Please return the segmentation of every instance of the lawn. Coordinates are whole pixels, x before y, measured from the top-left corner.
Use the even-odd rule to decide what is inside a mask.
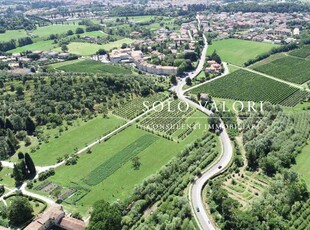
[[[148,22],[152,19],[153,19],[157,16],[148,15],[144,15],[146,16],[129,16],[128,19],[130,21],[134,21],[135,23]],[[125,17],[112,17],[109,19],[115,22],[117,18],[118,19],[122,19],[124,20],[127,18]]]
[[[9,168],[5,167],[4,166],[0,172],[0,184],[2,184],[10,188],[14,188],[15,186],[15,181],[11,176],[11,175],[13,172],[13,170]]]
[[[49,40],[45,41],[39,41],[32,44],[21,47],[15,48],[17,49],[10,50],[7,52],[14,53],[19,53],[27,51],[33,51],[37,50],[46,51],[52,50],[53,48],[58,47],[58,44],[54,44],[53,41]]]
[[[51,34],[61,34],[65,33],[69,30],[71,30],[75,33],[76,28],[80,27],[85,29],[85,26],[76,24],[77,25],[69,24],[70,25],[64,24],[65,25],[59,24],[54,24],[56,25],[52,25],[41,27],[39,27],[31,33],[39,37],[46,37],[50,35]]]
[[[33,215],[36,215],[42,212],[45,206],[46,205],[42,202],[31,200],[30,203],[33,209]],[[15,196],[10,196],[10,197],[6,199],[6,201],[8,205],[9,206],[10,206],[12,201],[17,197]]]
[[[131,194],[135,185],[139,184],[147,177],[155,173],[164,165],[183,149],[187,145],[202,135],[205,130],[204,128],[194,130],[189,136],[179,143],[168,140],[132,126],[131,126],[104,142],[93,147],[91,154],[83,153],[79,159],[77,165],[71,166],[62,166],[56,170],[56,174],[49,179],[55,183],[69,187],[75,184],[88,188],[92,190],[77,202],[77,207],[66,205],[71,209],[78,208],[79,211],[85,213],[96,200],[103,199],[110,201],[114,201],[118,199],[124,200]],[[120,159],[117,164],[122,166],[112,172],[114,173],[103,177],[102,170],[110,170],[103,167],[116,158]],[[131,160],[118,157],[126,153],[135,155],[140,158],[141,166],[137,170],[133,168]],[[99,178],[101,182],[96,181],[93,186],[89,186],[85,183],[85,179],[90,177],[88,176],[92,174],[95,178]],[[194,115],[206,118],[202,113]],[[207,123],[207,118],[202,121]],[[134,145],[139,148],[133,149]]]
[[[218,79],[208,84],[203,85],[193,90],[192,93],[196,94],[201,93],[208,93],[212,96],[215,97],[231,99],[245,101],[256,101],[254,102],[263,101],[268,101],[274,104],[280,104],[284,101],[286,102],[288,98],[298,91],[298,89],[291,87],[286,84],[261,76],[245,70],[238,70],[228,75],[223,78]],[[283,104],[289,106],[293,106],[297,104],[301,98],[296,98],[296,95],[294,95],[294,101],[290,101],[290,104]],[[304,96],[302,94],[298,96]]]
[[[93,142],[108,132],[112,130],[125,122],[112,115],[109,119],[100,117],[99,116],[87,122],[80,121],[76,122],[74,126],[69,128],[69,130],[64,132],[59,138],[51,137],[49,143],[44,143],[40,145],[40,149],[33,153],[31,155],[34,161],[35,165],[47,165],[56,164],[57,158],[62,157],[66,154],[73,154],[75,148],[80,149]]]
[[[66,61],[56,63],[49,65],[51,67],[55,69],[58,69],[62,67],[74,64],[76,64],[83,61],[82,59],[78,59],[74,60]]]
[[[27,37],[27,34],[25,30],[8,30],[4,33],[0,33],[0,40],[1,42],[10,41],[12,39],[18,40],[20,38]]]
[[[301,174],[306,183],[309,189],[310,187],[310,172],[309,168],[310,162],[310,141],[308,141],[308,144],[304,147],[302,151],[296,158],[296,165],[292,168],[296,171],[300,174]]]
[[[241,69],[235,66],[229,65],[228,64],[229,73],[235,72],[236,71]]]
[[[69,51],[71,53],[79,55],[83,55],[87,56],[95,54],[99,49],[104,49],[108,51],[114,48],[120,48],[124,42],[128,44],[133,42],[133,40],[128,38],[124,38],[113,42],[112,42],[102,45],[88,43],[80,42],[73,42],[68,45]],[[59,47],[54,51],[61,52],[61,48]]]
[[[134,41],[135,40],[133,40],[129,38],[124,38],[119,40],[118,40],[114,42],[109,42],[111,43],[104,44],[102,48],[108,51],[114,48],[119,48],[121,47],[123,43],[130,44]]]
[[[80,42],[73,42],[68,45],[69,52],[75,54],[80,55],[84,55],[86,56],[95,54],[98,50],[103,48],[103,46],[102,45]],[[54,51],[61,52],[61,48],[59,47]]]
[[[106,37],[109,35],[101,31],[92,31],[90,32],[86,32],[80,35],[83,37],[83,36],[87,36],[102,37]]]
[[[76,61],[68,63],[68,65],[65,65],[65,62],[60,64],[62,65],[60,66],[56,64],[57,69],[60,70],[67,72],[75,72],[96,73],[101,73],[122,74],[130,74],[133,72],[129,69],[127,69],[119,65],[107,64],[91,60],[85,60],[81,61]],[[55,68],[53,65],[51,66]]]
[[[253,68],[258,71],[275,77],[283,80],[299,84],[302,84],[310,80],[310,61],[308,60],[303,60],[303,59],[290,56],[285,56],[285,57],[278,59],[272,61],[263,65],[258,66]]]
[[[238,39],[224,39],[226,40],[215,41],[209,46],[208,51],[208,55],[211,55],[214,51],[215,50],[220,56],[222,60],[223,61],[242,66],[244,63],[250,59],[252,59],[261,54],[267,52],[272,48],[276,46],[272,44],[259,42],[242,40]]]

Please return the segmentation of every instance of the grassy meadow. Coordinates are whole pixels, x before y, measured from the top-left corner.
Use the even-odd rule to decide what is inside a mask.
[[[237,65],[241,66],[247,61],[263,53],[267,52],[272,48],[276,46],[272,44],[259,42],[242,40],[238,39],[224,39],[226,40],[215,41],[209,46],[208,51],[208,55],[211,55],[214,51],[215,50],[220,56],[222,60],[223,61]]]
[[[82,199],[78,201],[76,207],[66,204],[67,208],[80,211],[84,213],[90,208],[94,201],[101,199],[112,201],[119,199],[123,200],[129,197],[135,186],[143,181],[147,177],[155,173],[164,165],[180,152],[186,146],[202,135],[206,130],[203,125],[207,123],[207,117],[199,111],[192,116],[195,121],[202,124],[201,129],[196,129],[182,141],[178,143],[174,141],[168,140],[132,126],[129,127],[116,135],[92,148],[92,153],[82,153],[76,165],[70,166],[62,166],[56,169],[56,174],[48,179],[49,181],[67,187],[77,185],[91,190]],[[133,154],[139,157],[140,165],[139,169],[133,168],[129,155]],[[196,117],[201,117],[197,121]]]
[[[25,30],[8,30],[4,33],[0,33],[0,42],[4,42],[9,41],[12,39],[18,40],[20,38],[27,37],[27,34]]]
[[[75,122],[73,127],[69,127],[68,131],[63,132],[58,138],[53,137],[59,133],[57,131],[53,136],[50,133],[51,137],[48,143],[43,143],[40,145],[40,149],[33,153],[30,154],[33,160],[36,165],[47,165],[56,164],[57,158],[62,157],[66,154],[73,154],[75,148],[81,149],[82,148],[98,139],[106,133],[113,130],[120,125],[125,122],[113,116],[109,118],[103,118],[99,116],[87,122],[79,120]]]
[[[292,168],[300,174],[302,175],[302,177],[305,181],[309,189],[310,187],[310,173],[309,169],[310,161],[310,141],[308,141],[308,144],[303,148],[301,153],[296,157],[296,165]]]
[[[36,27],[38,28],[31,33],[34,35],[40,37],[47,37],[51,34],[61,34],[65,33],[69,30],[72,30],[75,34],[75,30],[78,28],[82,28],[85,29],[85,26],[81,25],[78,25],[76,22],[76,25],[72,24],[57,24],[41,27]]]
[[[50,40],[45,40],[47,41],[39,41],[32,44],[20,47],[15,48],[17,49],[10,50],[7,52],[14,53],[19,53],[27,51],[34,51],[38,50],[45,51],[50,51],[54,48],[58,46],[58,44],[54,44],[54,41]]]
[[[97,73],[101,73],[122,74],[130,74],[133,72],[129,69],[127,69],[119,65],[117,65],[107,64],[91,60],[75,60],[70,62],[66,65],[66,62],[65,62],[58,64],[54,64],[50,66],[53,67],[53,68],[67,72],[78,72]]]

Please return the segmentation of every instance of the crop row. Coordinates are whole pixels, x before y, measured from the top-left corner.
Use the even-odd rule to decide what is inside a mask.
[[[292,96],[292,95],[299,90],[284,83],[278,82],[273,80],[245,70],[238,70],[225,77],[199,87],[193,90],[192,93],[207,93],[214,97],[218,97],[223,98],[244,101],[251,101],[258,102],[260,101],[267,102],[267,101],[273,104],[279,104],[286,99]]]
[[[113,112],[116,115],[124,118],[130,120],[141,114],[149,108],[152,108],[154,102],[161,101],[166,97],[164,94],[159,93],[148,97],[142,97],[136,98],[129,102],[122,105]]]
[[[185,122],[186,120],[194,111],[192,108],[186,108],[184,103],[183,105],[179,100],[175,100],[169,102],[164,105],[161,111],[156,111],[154,112],[143,120],[141,121],[140,125],[141,125],[148,128],[148,129],[152,129],[164,134],[171,135],[177,131]]]
[[[302,58],[306,58],[310,56],[310,46],[305,46],[299,49],[294,50],[289,53],[290,55]]]
[[[307,200],[309,201],[303,203],[299,203],[295,205],[293,210],[291,213],[291,218],[289,226],[290,226],[290,229],[298,229],[302,230],[309,226],[310,224],[310,200]]]
[[[280,103],[281,105],[289,107],[293,107],[299,103],[299,102],[308,97],[309,97],[310,94],[304,91],[298,90],[289,97],[285,99],[281,102]]]
[[[287,56],[280,59],[275,60],[267,64],[259,66],[255,68],[254,69],[258,71],[272,76],[283,80],[299,84],[302,84],[310,80],[310,74],[309,76],[310,68],[310,61],[308,60],[303,60],[298,58],[292,57]]]
[[[154,135],[149,134],[145,134],[134,142],[130,144],[126,147],[115,154],[109,159],[100,165],[92,171],[84,178],[84,182],[89,185],[93,186],[98,184],[104,180],[111,175],[123,165],[141,152],[147,148],[152,144],[159,138]]]
[[[192,124],[186,129],[178,135],[178,139],[184,140],[190,133],[192,133],[196,124],[197,123],[194,123]]]

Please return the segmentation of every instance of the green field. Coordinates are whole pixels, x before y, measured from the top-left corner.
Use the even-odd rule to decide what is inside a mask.
[[[110,176],[116,171],[123,165],[138,154],[143,151],[156,141],[158,138],[157,136],[149,134],[145,134],[132,143],[127,146],[123,149],[115,154],[115,155],[105,162],[100,165],[92,171],[85,177],[84,182],[89,185],[93,186],[98,184]]]
[[[129,16],[128,19],[130,21],[134,21],[135,23],[146,22],[150,21],[150,20],[155,18],[157,16],[148,15],[144,15],[146,16]],[[115,22],[117,18],[118,19],[122,19],[124,20],[127,18],[125,17],[110,17],[109,20],[111,20]]]
[[[208,55],[212,54],[215,50],[220,56],[222,60],[223,61],[237,65],[238,65],[242,66],[244,63],[250,59],[252,59],[261,54],[267,52],[272,48],[276,46],[275,45],[267,43],[258,42],[242,40],[238,39],[224,39],[226,40],[215,41],[209,46],[208,51]]]
[[[114,48],[119,48],[121,47],[123,43],[130,44],[134,41],[135,40],[133,40],[129,38],[122,38],[124,39],[116,40],[118,41],[108,43],[103,45],[102,48],[108,51]]]
[[[236,71],[241,69],[235,66],[229,65],[228,64],[229,73],[235,72]]]
[[[132,42],[133,42],[133,40],[128,38],[124,38],[114,42],[112,42],[102,45],[88,43],[78,42],[73,42],[68,45],[69,51],[71,53],[79,55],[84,55],[86,56],[95,54],[99,49],[104,49],[108,51],[111,49],[116,48],[120,48],[124,42],[128,44]],[[54,51],[61,52],[61,48],[59,47]]]
[[[290,55],[302,58],[306,58],[310,56],[310,45],[306,46],[305,46],[299,49],[294,50],[288,53],[290,54]]]
[[[15,48],[17,49],[10,50],[7,52],[14,53],[19,53],[27,51],[34,51],[38,50],[45,51],[49,51],[56,47],[58,47],[58,44],[54,44],[53,41],[49,40],[45,41],[39,41],[32,44],[21,47]]]
[[[79,61],[81,60],[76,61],[68,63],[68,65],[65,65],[65,62],[60,64],[62,66],[52,65],[51,66],[59,70],[61,70],[67,72],[76,72],[95,73],[101,73],[122,74],[130,74],[133,72],[129,69],[127,69],[119,65],[107,64],[91,60],[85,60]]]
[[[72,60],[60,62],[49,65],[51,68],[58,69],[62,67],[74,64],[76,64],[83,61],[83,59],[75,59],[77,60]]]
[[[208,84],[206,84],[195,89],[191,92],[196,94],[201,93],[208,93],[212,96],[216,97],[246,101],[268,101],[274,104],[282,104],[282,102],[291,96],[298,91],[298,89],[291,87],[286,84],[279,82],[273,80],[245,70],[239,70],[232,73],[227,76],[214,81]],[[299,101],[297,97],[295,101],[290,101],[291,104],[284,104],[287,106],[295,106]]]
[[[33,153],[31,155],[36,165],[47,165],[56,164],[57,158],[62,157],[66,154],[73,154],[75,148],[82,149],[85,145],[95,141],[108,132],[114,129],[123,123],[123,121],[113,116],[112,115],[109,119],[100,117],[97,117],[87,122],[77,121],[74,126],[69,128],[69,130],[64,132],[62,135],[57,138],[52,137],[49,143],[43,143],[40,147],[40,149]]]
[[[69,24],[70,25],[64,24],[65,25],[59,24],[56,24],[47,26],[41,27],[39,27],[31,33],[39,37],[46,37],[50,35],[51,34],[61,34],[65,33],[69,30],[71,30],[75,33],[76,28],[80,27],[85,29],[85,26],[76,24],[77,25]]]
[[[304,147],[302,151],[296,158],[296,165],[292,168],[295,170],[300,174],[301,174],[306,183],[309,189],[310,187],[310,172],[309,168],[310,162],[310,142],[308,142],[308,144]]]
[[[80,35],[83,37],[83,36],[87,36],[102,37],[106,37],[109,35],[101,31],[92,31],[90,32],[86,32]]]
[[[27,37],[27,34],[25,30],[8,30],[4,33],[0,33],[0,42],[10,41],[12,39],[18,40],[20,38]]]
[[[280,59],[277,59],[266,64],[255,67],[253,68],[258,71],[275,77],[283,80],[299,84],[302,84],[310,80],[310,61],[288,56],[287,56]]]
[[[132,192],[135,185],[139,184],[147,177],[156,172],[186,146],[201,136],[206,130],[202,128],[194,130],[189,136],[179,143],[168,140],[132,126],[131,126],[104,142],[93,147],[91,155],[86,153],[81,154],[77,164],[72,166],[62,166],[56,169],[56,174],[49,179],[54,183],[68,187],[75,185],[85,187],[91,190],[82,199],[78,201],[75,207],[67,205],[68,209],[77,209],[82,212],[86,212],[96,200],[103,199],[110,201],[114,201],[117,199],[126,199]],[[130,160],[122,158],[127,151],[130,154],[136,154],[140,159],[141,165],[138,170],[134,169]],[[103,177],[102,172],[110,170],[102,166],[107,166],[109,162],[114,161],[116,158],[120,160],[116,163],[121,165],[112,175],[110,172],[108,177]],[[85,183],[85,178],[88,174],[95,178],[105,178],[103,181],[91,187]],[[202,123],[207,123],[206,116],[198,111],[195,115],[200,117]],[[139,149],[134,148],[134,146],[139,147]]]
[[[80,42],[73,42],[68,45],[69,52],[75,54],[80,55],[84,55],[86,56],[95,54],[98,50],[103,48],[103,46],[102,45]],[[59,47],[54,51],[61,52],[61,48]]]
[[[162,101],[165,97],[166,99],[167,95],[159,93],[146,97],[139,97],[134,99],[129,102],[127,102],[112,112],[116,115],[119,116],[128,120],[130,120],[134,118],[143,113],[146,109],[144,103],[148,103],[146,104],[148,107],[152,107],[155,102]]]

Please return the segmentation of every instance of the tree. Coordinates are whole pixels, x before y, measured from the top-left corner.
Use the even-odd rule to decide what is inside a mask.
[[[123,43],[121,47],[123,49],[127,48],[128,45],[125,43]]]
[[[173,85],[177,85],[177,79],[175,75],[172,75],[170,79],[170,80]]]
[[[208,120],[210,130],[214,131],[219,129],[219,126],[221,122],[220,123],[220,119],[218,115],[217,114],[214,114],[210,115],[210,116]]]
[[[26,130],[28,134],[29,135],[33,135],[33,134],[36,129],[36,127],[34,121],[28,116],[26,119],[25,123],[26,125]]]
[[[88,228],[88,230],[95,230],[102,229],[117,230],[121,229],[121,222],[122,218],[121,213],[116,206],[111,205],[107,202],[103,200],[100,200],[95,203],[93,207],[93,212],[92,212]]]
[[[69,36],[74,34],[72,30],[68,30],[67,33],[68,37]]]
[[[4,119],[0,117],[0,129],[4,129],[5,127],[5,123]]]
[[[133,158],[132,161],[132,165],[135,170],[139,169],[141,164],[140,160],[141,159],[137,156]]]
[[[214,50],[214,51],[210,57],[210,58],[220,64],[222,63],[220,56],[216,53],[216,50]]]
[[[24,95],[24,87],[22,86],[17,86],[16,88],[16,92],[17,96],[21,96]]]
[[[69,50],[67,45],[62,45],[61,49],[63,52],[67,52]]]
[[[5,127],[7,129],[13,130],[13,128],[14,130],[13,125],[11,121],[10,118],[6,118]]]
[[[36,73],[36,69],[33,65],[30,69],[30,70],[32,73]]]
[[[100,49],[95,53],[98,55],[103,55],[107,54],[106,50],[102,49]]]
[[[31,175],[35,175],[36,173],[36,169],[34,163],[32,159],[28,153],[25,153],[25,157],[24,160],[25,158],[25,163],[30,174]]]
[[[192,86],[192,81],[190,77],[187,77],[186,80],[186,84],[190,86],[191,84]]]
[[[79,28],[76,29],[76,34],[83,34],[84,33],[84,29],[79,27]]]
[[[17,149],[19,142],[15,136],[12,130],[10,128],[7,133],[8,140],[11,142],[15,149]]]
[[[30,203],[27,198],[21,196],[17,196],[12,202],[10,206],[8,211],[9,215],[8,215],[10,222],[14,224],[15,225],[20,225],[24,223],[32,218],[33,209]]]
[[[27,175],[26,168],[24,161],[20,161],[20,162],[14,165],[13,172],[13,178],[14,176],[16,186],[17,186],[23,183],[23,182],[26,178],[26,173]]]

